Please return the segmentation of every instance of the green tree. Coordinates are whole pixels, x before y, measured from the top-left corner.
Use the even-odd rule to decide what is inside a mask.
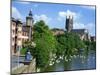
[[[64,53],[65,56],[73,55],[78,53],[78,51],[80,48],[84,48],[84,46],[85,46],[83,42],[77,34],[73,33],[68,33],[66,32],[65,34],[59,35],[56,36],[58,42],[57,49],[57,54],[60,55],[58,54],[62,55]]]
[[[66,47],[67,41],[67,37],[66,39],[65,34],[60,34],[62,35],[57,35],[56,37],[57,43],[56,48],[57,50],[56,55],[58,59],[59,57],[60,56],[64,55],[64,54]]]
[[[55,49],[56,44],[56,40],[49,28],[45,23],[44,21],[40,20],[39,22],[35,23],[33,30],[34,31],[33,36],[32,42],[33,40],[36,44],[36,48],[35,46],[34,50],[32,50],[33,55],[36,59],[36,63],[37,67],[42,68],[46,67],[49,63],[49,62],[52,57],[53,53],[57,52],[56,51],[56,47]]]

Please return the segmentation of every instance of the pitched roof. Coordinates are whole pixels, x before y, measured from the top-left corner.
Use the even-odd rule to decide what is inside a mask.
[[[56,28],[54,28],[50,30],[54,31],[65,31],[62,29]]]
[[[71,32],[74,32],[80,34],[84,34],[86,29],[72,29]]]

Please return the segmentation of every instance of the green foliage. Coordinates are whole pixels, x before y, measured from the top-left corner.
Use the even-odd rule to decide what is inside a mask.
[[[56,36],[57,44],[56,46],[57,50],[56,54],[58,58],[60,55],[63,55],[65,51],[67,42],[67,39],[63,33],[62,35],[58,35]]]
[[[33,31],[34,29],[33,40],[36,44],[36,46],[33,51],[33,55],[36,59],[36,63],[37,67],[41,68],[44,67],[49,64],[49,61],[51,57],[50,58],[50,54],[57,52],[56,51],[56,47],[55,49],[56,44],[56,40],[51,32],[48,27],[44,22],[45,21],[40,20],[42,21],[37,22],[34,26]]]
[[[91,43],[91,48],[92,50],[96,50],[96,43],[97,42],[93,41]]]
[[[41,21],[36,22],[33,28],[33,30],[32,41],[29,41],[25,42],[23,47],[30,49],[31,53],[33,56],[34,57],[36,58],[36,64],[37,68],[42,68],[46,67],[49,63],[51,58],[53,58],[53,54],[56,54],[57,57],[60,58],[58,57],[63,55],[66,56],[77,54],[79,49],[82,48],[86,47],[85,46],[84,42],[83,42],[77,34],[73,33],[68,33],[66,32],[63,34],[55,36],[53,34],[49,28],[45,23],[45,22],[41,20]],[[31,44],[33,41],[36,45],[36,47],[33,47]]]
[[[96,41],[84,41],[85,45],[88,47],[89,47],[90,50],[96,50]]]
[[[20,52],[22,54],[20,55],[25,55],[26,51],[26,48],[22,48]]]
[[[87,40],[83,42],[85,43],[85,45],[89,46],[91,42]]]
[[[83,42],[77,34],[73,33],[68,33],[66,32],[65,34],[59,35],[56,36],[58,42],[57,49],[57,55],[62,54],[60,55],[65,54],[65,56],[68,55],[66,56],[77,54],[78,50],[78,49],[86,47],[85,46]]]

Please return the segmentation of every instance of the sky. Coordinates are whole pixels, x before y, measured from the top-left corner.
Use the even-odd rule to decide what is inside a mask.
[[[84,29],[82,28],[88,29],[88,31],[91,36],[95,36],[97,34],[95,34],[96,25],[95,20],[96,22],[96,11],[95,6],[78,5],[66,4],[61,4],[49,3],[45,3],[41,2],[43,3],[33,2],[17,1],[12,1],[12,17],[14,17],[16,19],[21,19],[23,23],[24,22],[26,21],[26,16],[28,16],[29,11],[32,10],[33,17],[34,19],[34,23],[35,23],[40,20],[44,20],[47,25],[48,25],[50,29],[55,28],[64,29],[65,31],[65,24],[66,16],[70,16],[69,15],[73,16],[73,28],[76,29]]]

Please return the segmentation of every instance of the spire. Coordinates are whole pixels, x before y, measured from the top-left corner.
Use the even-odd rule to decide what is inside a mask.
[[[32,8],[29,12],[29,16],[33,16],[32,13]]]

